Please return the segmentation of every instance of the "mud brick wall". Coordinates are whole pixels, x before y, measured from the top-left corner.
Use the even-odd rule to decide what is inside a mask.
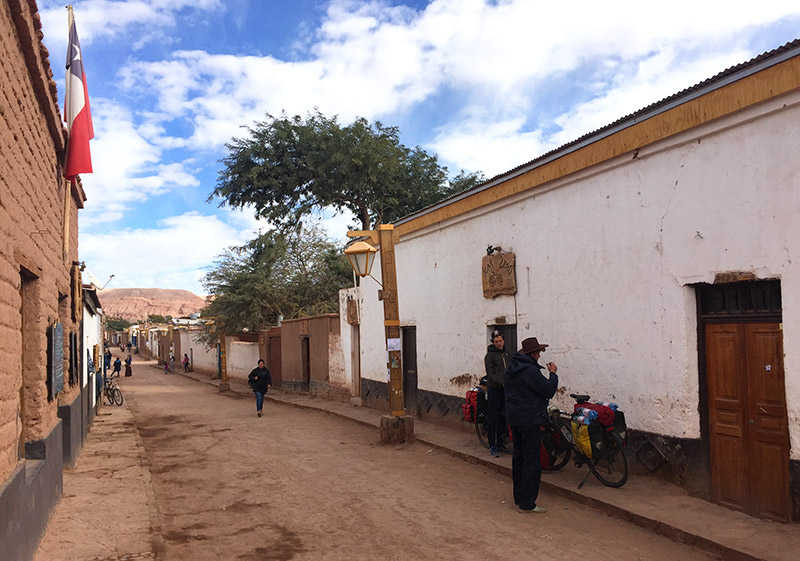
[[[42,44],[39,18],[34,0],[0,0],[0,119],[0,275],[0,487],[18,465],[21,443],[45,439],[58,424],[57,405],[72,403],[79,393],[79,385],[69,385],[69,333],[79,331],[79,323],[72,319],[71,269],[78,258],[78,211],[85,199],[81,187],[70,188],[63,178],[65,136],[57,103],[57,94],[46,50]],[[57,400],[48,400],[47,375],[47,328],[58,321],[64,324],[64,390]],[[64,224],[65,202],[69,213],[68,252],[64,255]]]

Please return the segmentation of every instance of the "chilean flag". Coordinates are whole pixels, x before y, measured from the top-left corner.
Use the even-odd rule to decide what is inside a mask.
[[[73,180],[79,173],[92,173],[92,168],[89,141],[94,135],[89,103],[89,98],[80,45],[71,10],[70,9],[69,40],[66,65],[65,119],[69,133],[65,169],[65,175],[68,180]]]

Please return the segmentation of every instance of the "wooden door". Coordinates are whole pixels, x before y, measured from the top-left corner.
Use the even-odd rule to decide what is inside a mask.
[[[788,521],[790,514],[788,476],[789,442],[784,385],[782,335],[779,324],[775,323],[706,324],[706,366],[708,390],[709,424],[712,489],[712,500],[725,506],[759,516]]]
[[[402,335],[402,356],[403,378],[403,390],[406,414],[416,417],[419,416],[418,397],[417,351],[416,338],[416,327],[401,327]]]

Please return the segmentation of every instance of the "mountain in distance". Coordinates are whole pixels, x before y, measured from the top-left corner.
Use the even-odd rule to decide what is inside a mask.
[[[101,304],[101,308],[107,317],[119,317],[131,322],[135,322],[146,319],[148,315],[171,316],[175,318],[187,317],[191,314],[200,312],[207,304],[205,299],[189,291],[183,290],[148,288],[121,288],[119,289],[105,289],[97,293]]]

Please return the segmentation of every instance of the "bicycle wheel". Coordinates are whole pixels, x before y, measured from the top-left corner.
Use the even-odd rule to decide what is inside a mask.
[[[114,389],[113,392],[114,403],[120,407],[123,403],[123,395],[120,389]]]
[[[488,435],[486,428],[486,423],[476,422],[475,424],[477,437],[482,446],[488,449],[489,448]]]
[[[598,457],[593,457],[588,464],[590,470],[600,482],[607,486],[617,488],[623,486],[626,482],[628,478],[628,462],[625,447],[620,436],[615,431],[605,433],[603,441],[604,446]]]
[[[109,388],[105,388],[103,392],[104,396],[108,402],[109,406],[114,404],[113,389]]]
[[[571,448],[569,443],[557,428],[547,427],[545,433],[543,433],[543,441],[542,446],[545,447],[546,453],[549,458],[549,467],[541,466],[544,471],[556,471],[562,469],[568,462],[571,456]],[[550,439],[550,443],[544,443],[546,438]]]

